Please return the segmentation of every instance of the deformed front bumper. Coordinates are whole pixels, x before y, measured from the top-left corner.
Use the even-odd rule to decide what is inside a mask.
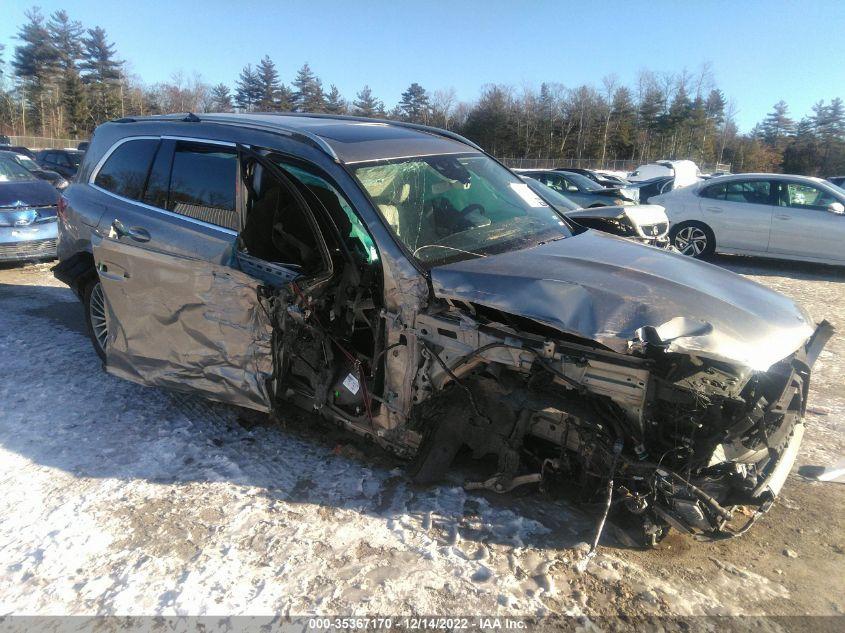
[[[56,258],[57,240],[57,224],[55,220],[51,220],[23,226],[0,226],[0,261],[22,261],[34,259]]]
[[[811,369],[825,345],[834,333],[834,328],[826,321],[822,321],[803,349],[795,355],[791,365],[791,372],[779,399],[770,405],[769,411],[793,417],[795,421],[788,438],[780,449],[770,448],[778,454],[776,458],[770,460],[760,481],[753,491],[751,497],[763,501],[773,499],[778,496],[797,457],[805,429],[803,419],[806,409]]]

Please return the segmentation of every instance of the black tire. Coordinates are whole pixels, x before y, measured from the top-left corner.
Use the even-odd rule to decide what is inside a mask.
[[[695,221],[686,221],[672,227],[669,233],[670,242],[680,253],[699,259],[706,259],[714,254],[716,245],[715,236],[711,228],[703,223]]]
[[[102,288],[99,279],[95,277],[86,284],[83,293],[83,302],[88,333],[95,351],[103,362],[107,361],[104,343],[100,343],[104,335],[108,335],[105,329],[105,306],[102,300]]]

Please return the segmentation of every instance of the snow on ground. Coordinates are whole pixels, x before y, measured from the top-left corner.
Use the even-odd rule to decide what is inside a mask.
[[[758,613],[791,597],[781,578],[762,575],[744,567],[746,561],[715,561],[706,581],[679,582],[675,571],[626,554],[622,532],[611,525],[607,539],[618,547],[604,549],[583,573],[578,565],[592,536],[594,516],[568,503],[522,494],[506,499],[468,494],[457,479],[440,486],[414,487],[403,477],[401,465],[376,449],[337,443],[338,433],[294,412],[287,426],[246,423],[234,409],[189,396],[141,387],[104,374],[87,338],[81,308],[73,293],[55,282],[44,265],[0,272],[0,614],[228,614],[524,614],[666,613],[681,614]]]

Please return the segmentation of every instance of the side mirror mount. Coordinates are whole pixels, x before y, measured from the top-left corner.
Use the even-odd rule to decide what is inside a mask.
[[[839,215],[845,215],[845,205],[840,202],[834,202],[828,205],[827,210],[831,213]]]

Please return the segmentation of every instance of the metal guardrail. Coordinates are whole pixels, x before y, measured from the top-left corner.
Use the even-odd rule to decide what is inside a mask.
[[[61,139],[45,137],[31,136],[10,136],[11,145],[16,146],[22,146],[32,150],[43,149],[62,149],[69,148],[76,149],[79,143],[86,141],[88,139]]]

